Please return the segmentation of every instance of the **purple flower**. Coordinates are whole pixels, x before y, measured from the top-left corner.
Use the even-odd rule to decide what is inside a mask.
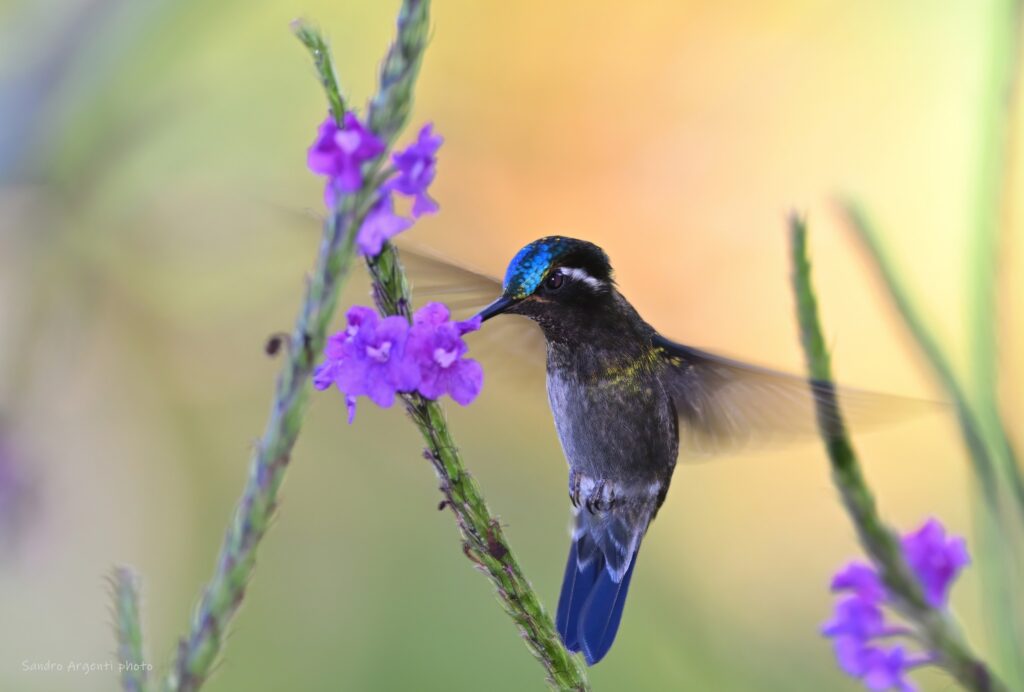
[[[853,638],[842,637],[835,642],[835,650],[838,661],[845,672],[854,677],[860,678],[868,689],[878,691],[894,689],[904,692],[913,692],[916,688],[904,677],[911,668],[926,661],[923,657],[910,658],[902,647],[896,646],[887,649],[876,646],[867,645]]]
[[[367,214],[356,236],[356,243],[361,255],[374,257],[380,253],[384,244],[387,240],[407,229],[413,224],[412,220],[395,214],[391,195],[385,192],[383,196]]]
[[[479,329],[479,318],[462,322],[449,322],[449,310],[442,303],[429,303],[416,312],[410,333],[408,349],[419,365],[421,375],[418,390],[425,398],[436,399],[447,393],[460,405],[466,405],[477,397],[482,387],[483,375],[482,367],[477,361],[463,357],[468,349],[462,338],[465,333]]]
[[[884,615],[879,605],[856,595],[842,600],[837,604],[834,617],[822,627],[822,634],[831,637],[848,637],[863,641],[882,634],[885,630]]]
[[[355,397],[365,395],[380,407],[391,407],[397,392],[412,391],[419,381],[419,370],[415,362],[405,355],[409,328],[405,319],[396,316],[381,318],[370,308],[355,305],[347,314],[349,328],[330,337],[325,348],[326,361],[317,368],[314,374],[314,385],[319,389],[325,389],[333,383],[345,394],[350,423],[355,415]]]
[[[884,600],[887,594],[881,580],[874,568],[862,562],[852,562],[834,576],[831,585],[831,590],[835,592],[846,591],[851,591],[865,600],[876,603]]]
[[[412,326],[402,317],[381,317],[371,308],[356,305],[347,312],[348,329],[330,336],[324,350],[325,359],[313,372],[313,384],[319,391],[335,386],[344,393],[350,424],[355,416],[356,397],[365,395],[380,406],[387,407],[393,403],[395,394],[417,392],[432,400],[448,394],[461,405],[467,405],[479,394],[484,374],[478,362],[464,357],[468,349],[461,336],[480,327],[479,317],[464,321],[450,321],[447,307],[439,303],[430,303],[415,313]]]
[[[868,575],[872,571],[865,565],[853,563],[833,579],[833,589],[866,589],[866,593],[856,593],[837,603],[834,617],[822,627],[822,633],[833,639],[833,645],[838,664],[844,672],[853,677],[860,678],[869,690],[887,690],[891,688],[907,691],[916,689],[903,677],[909,668],[927,661],[925,656],[912,661],[906,656],[902,647],[897,646],[887,649],[871,643],[876,638],[909,634],[907,629],[887,626],[884,613],[878,600],[872,600],[877,594]],[[836,587],[837,582],[850,585]]]
[[[347,422],[351,425],[354,421],[356,410],[357,397],[346,394],[344,398],[347,411]]]
[[[916,663],[908,657],[902,647],[896,646],[887,650],[876,647],[864,647],[862,654],[862,663],[864,670],[861,676],[865,685],[868,689],[877,691],[895,689],[905,692],[913,692],[917,688],[904,678],[909,669]]]
[[[340,368],[340,362],[333,360],[326,360],[314,368],[313,379],[314,387],[318,390],[322,391],[327,389],[334,384],[338,376]]]
[[[313,383],[315,388],[321,391],[327,389],[334,384],[339,377],[342,366],[340,360],[327,360],[315,368],[313,376]],[[355,396],[345,394],[344,398],[348,414],[348,423],[352,424],[355,417],[357,400]]]
[[[342,127],[338,127],[330,114],[320,126],[316,140],[308,150],[307,165],[314,173],[329,176],[325,191],[325,201],[328,206],[335,206],[340,194],[357,190],[362,183],[362,164],[380,155],[385,149],[384,143],[371,131],[363,125],[352,112],[347,112],[344,117]]]
[[[931,518],[916,532],[906,535],[902,541],[902,549],[907,560],[923,587],[926,599],[932,607],[940,608],[945,606],[950,585],[965,565],[969,564],[970,560],[964,539],[960,536],[947,539],[944,527],[935,519]]]
[[[866,687],[872,690],[911,690],[915,689],[904,677],[909,669],[933,660],[929,655],[910,657],[902,647],[883,648],[877,644],[878,638],[913,634],[908,628],[888,626],[882,606],[891,600],[876,568],[863,562],[851,562],[834,576],[831,585],[833,591],[851,593],[837,604],[834,617],[821,628],[823,634],[834,639],[835,653],[840,666],[850,675],[860,678]],[[905,558],[921,585],[928,603],[935,608],[945,608],[950,585],[969,560],[964,539],[957,537],[947,538],[945,530],[937,520],[929,519],[920,529],[903,537],[900,545]]]
[[[417,140],[403,151],[393,155],[393,160],[398,172],[397,176],[389,183],[389,187],[401,194],[415,198],[412,211],[414,217],[437,212],[439,205],[428,195],[428,189],[436,174],[436,153],[443,142],[443,138],[432,133],[433,124],[428,123],[420,130]]]

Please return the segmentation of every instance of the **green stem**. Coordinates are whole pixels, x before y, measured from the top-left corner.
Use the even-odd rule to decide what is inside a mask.
[[[850,200],[841,204],[848,224],[868,254],[898,312],[939,379],[940,383],[953,400],[970,455],[986,496],[995,507],[999,501],[997,473],[1001,467],[994,452],[986,441],[986,428],[980,415],[972,404],[967,390],[961,382],[929,326],[925,324],[920,311],[901,280],[893,263],[882,245],[880,233],[860,206]],[[1010,474],[1009,486],[1017,501],[1017,512],[1024,519],[1024,482],[1018,474]]]
[[[530,650],[546,669],[550,683],[559,689],[578,690],[590,689],[585,672],[578,659],[565,650],[549,616],[509,548],[499,521],[490,512],[479,488],[465,467],[450,434],[441,406],[416,394],[402,395],[408,412],[427,444],[425,455],[433,464],[440,478],[444,504],[453,511],[463,539],[463,549],[467,557],[488,574],[506,611],[518,625]],[[429,27],[429,2],[425,0],[405,0],[398,17],[398,37],[391,47],[381,69],[380,87],[369,108],[368,122],[378,136],[391,143],[405,125],[412,106],[412,86],[421,64]],[[395,247],[388,242],[378,257],[368,258],[367,266],[372,278],[375,301],[383,314],[403,316],[411,320],[411,296],[409,284]]]
[[[980,102],[976,170],[971,179],[973,192],[968,236],[966,302],[968,330],[969,381],[979,419],[1004,485],[1011,490],[1015,508],[1024,518],[1024,477],[1000,411],[998,366],[1001,353],[998,346],[999,304],[997,298],[1001,272],[1004,240],[1012,227],[1012,158],[1019,129],[1019,105],[1021,37],[1024,30],[1024,0],[997,0],[993,3],[988,40],[989,62],[984,72],[986,80]],[[1019,545],[1024,522],[1003,524],[987,507],[978,509],[991,563],[996,568],[985,584],[1002,667],[1007,678],[1017,686],[1024,685],[1024,664],[1019,646],[1024,645],[1024,600],[1019,590],[1021,571],[1024,554],[1019,550],[1006,550],[1002,544]]]
[[[257,548],[269,525],[277,504],[277,498],[306,410],[315,355],[322,351],[328,325],[335,311],[341,286],[347,276],[353,254],[353,235],[362,217],[357,212],[365,198],[375,194],[375,190],[363,190],[348,199],[326,222],[316,266],[308,285],[306,295],[290,339],[264,433],[252,456],[247,483],[228,529],[212,578],[205,588],[187,637],[180,643],[177,659],[167,681],[167,689],[181,691],[196,690],[205,682],[220,651],[231,619],[241,602],[254,568]]]
[[[549,682],[558,689],[579,690],[590,689],[585,672],[578,659],[565,650],[551,620],[511,551],[499,522],[490,512],[479,488],[465,467],[450,434],[441,406],[414,393],[402,396],[408,412],[427,444],[425,455],[433,464],[440,478],[444,505],[452,510],[463,539],[463,550],[467,557],[489,576],[506,611],[518,625],[530,650],[546,669]],[[381,69],[380,88],[369,109],[368,122],[377,135],[391,142],[405,125],[412,105],[412,84],[420,66],[428,32],[429,4],[426,0],[407,0],[403,4],[398,21],[398,39],[392,45]],[[403,316],[411,321],[411,296],[409,284],[395,247],[387,242],[379,256],[368,259],[367,264],[373,283],[375,301],[382,314]]]
[[[346,110],[344,100],[337,79],[329,48],[322,34],[313,28],[303,20],[297,19],[292,22],[291,27],[296,36],[308,50],[312,56],[317,74],[324,89],[332,116],[337,124],[341,125]]]
[[[1024,528],[1024,486],[1004,429],[1000,422],[986,424],[984,415],[973,402],[931,329],[927,326],[882,244],[880,233],[857,205],[849,202],[843,205],[849,225],[869,255],[900,315],[954,403],[971,462],[981,486],[983,501],[976,510],[979,514],[979,570],[982,577],[986,623],[993,632],[993,640],[997,648],[999,668],[1015,687],[1024,684],[1024,664],[1019,653],[1021,644],[1020,621],[1024,598],[1019,589],[1020,562],[1024,557],[1018,537]]]
[[[844,426],[833,387],[825,387],[816,399],[816,403],[820,432],[830,459],[834,481],[863,546],[877,566],[897,608],[915,625],[921,639],[936,656],[936,664],[948,671],[964,688],[978,692],[1007,690],[991,673],[986,665],[974,656],[946,613],[929,606],[901,551],[899,540],[889,527],[883,523]],[[795,215],[790,220],[794,287],[801,338],[811,380],[832,383],[830,356],[822,336],[817,303],[811,282],[806,236],[806,224]]]
[[[166,689],[182,692],[198,689],[208,677],[222,647],[227,628],[243,597],[254,567],[257,547],[264,536],[276,507],[278,494],[306,411],[315,356],[323,350],[328,326],[335,312],[341,287],[347,277],[354,253],[354,237],[368,209],[379,196],[382,180],[379,169],[386,156],[386,152],[364,170],[364,181],[361,188],[345,198],[340,207],[333,210],[325,224],[315,268],[308,282],[306,295],[290,337],[285,361],[280,372],[268,422],[263,435],[252,456],[247,483],[228,529],[213,576],[205,588],[187,637],[180,642],[177,658],[166,682]],[[324,42],[313,30],[299,23],[294,29],[303,43],[311,50],[318,73],[330,100],[333,117],[338,118],[343,109],[333,67]]]
[[[118,663],[121,667],[120,677],[122,689],[126,692],[145,692],[149,687],[148,671],[151,667],[144,657],[141,624],[137,575],[128,567],[117,567],[111,577],[111,585],[115,608],[118,649]]]
[[[391,144],[407,122],[413,103],[413,88],[421,65],[429,31],[429,0],[404,0],[398,15],[396,40],[392,43],[381,67],[378,91],[370,102],[367,119],[370,127],[381,139]]]
[[[424,456],[432,462],[438,475],[445,506],[453,511],[463,542],[463,551],[468,558],[489,577],[506,612],[515,621],[530,651],[544,667],[551,685],[559,690],[589,690],[589,684],[585,672],[578,658],[570,654],[564,647],[550,617],[513,554],[498,519],[491,514],[478,485],[466,469],[450,435],[441,405],[414,394],[404,397],[407,410],[420,431],[427,445]]]
[[[489,575],[507,612],[518,625],[530,649],[547,670],[549,681],[559,689],[589,690],[585,673],[578,659],[565,650],[550,618],[510,550],[499,522],[490,513],[478,486],[464,466],[447,426],[441,406],[416,394],[402,395],[407,410],[427,444],[425,455],[433,464],[440,478],[444,502],[454,513],[463,539],[463,549],[466,556]],[[369,107],[367,121],[376,134],[389,143],[393,142],[405,125],[412,107],[413,86],[421,64],[429,27],[429,3],[425,0],[405,0],[399,13],[396,38],[382,66],[378,90]],[[373,280],[375,301],[383,314],[403,316],[411,321],[411,298],[409,284],[395,247],[388,242],[377,258],[368,258],[367,266]],[[311,30],[301,24],[305,43],[319,47],[324,45]],[[370,166],[370,176],[379,175],[383,156]]]
[[[491,580],[506,611],[519,627],[529,649],[546,670],[549,682],[559,690],[588,690],[589,686],[585,671],[578,658],[566,651],[549,616],[512,553],[499,521],[492,515],[478,486],[467,470],[449,431],[441,406],[416,394],[403,395],[407,410],[428,445],[423,455],[432,462],[440,480],[440,489],[444,497],[442,506],[452,510],[462,537],[464,554]],[[411,318],[409,285],[396,248],[388,243],[380,255],[368,262],[377,304],[382,313]]]
[[[969,321],[970,360],[974,385],[984,416],[998,420],[997,389],[997,309],[996,292],[1000,262],[1001,228],[1007,220],[1004,215],[1008,210],[1007,190],[1010,177],[1011,147],[1015,134],[1014,108],[1016,103],[1022,23],[1023,0],[997,0],[994,5],[990,39],[986,42],[990,50],[990,64],[985,72],[987,79],[981,105],[977,170],[972,178],[974,189],[969,239],[967,316]]]
[[[1012,158],[1019,127],[1017,108],[1019,95],[1021,42],[1024,29],[1024,0],[998,0],[994,3],[989,46],[991,52],[981,104],[977,170],[972,179],[974,185],[968,255],[967,308],[971,385],[977,404],[979,423],[984,428],[995,458],[1014,489],[1019,508],[1024,514],[1024,478],[1000,411],[998,396],[998,321],[999,308],[996,294],[999,283],[1003,235],[1010,231],[1013,199],[1008,193],[1012,174]]]

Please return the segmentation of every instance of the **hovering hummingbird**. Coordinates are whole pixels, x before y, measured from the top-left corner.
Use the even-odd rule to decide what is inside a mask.
[[[814,428],[812,407],[817,393],[828,385],[710,354],[669,340],[647,323],[616,287],[607,253],[591,242],[560,236],[540,238],[521,249],[509,263],[502,286],[502,295],[478,314],[485,321],[501,314],[520,314],[538,323],[547,344],[547,392],[559,438],[569,466],[569,497],[576,518],[557,611],[556,625],[567,650],[583,653],[590,666],[604,658],[615,639],[641,542],[666,497],[682,442],[687,451],[723,451],[779,433],[811,432]],[[885,396],[843,391],[846,407],[873,406]]]

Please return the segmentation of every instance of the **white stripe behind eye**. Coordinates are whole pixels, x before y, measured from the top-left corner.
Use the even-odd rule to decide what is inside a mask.
[[[596,291],[602,291],[606,289],[605,283],[600,280],[593,277],[584,270],[580,268],[564,267],[560,267],[559,270],[560,273],[575,280],[580,281]]]

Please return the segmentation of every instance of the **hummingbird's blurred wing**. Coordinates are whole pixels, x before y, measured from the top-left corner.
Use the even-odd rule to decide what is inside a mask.
[[[411,286],[414,306],[418,308],[428,301],[445,302],[455,317],[463,318],[472,316],[502,294],[503,287],[501,279],[482,270],[459,263],[432,249],[412,243],[403,238],[396,243],[401,264],[405,267]],[[496,320],[485,329],[471,336],[474,354],[491,353],[500,358],[504,369],[515,378],[543,385],[545,349],[543,334],[524,318]],[[261,200],[257,201],[288,225],[312,229],[315,223],[323,223],[325,218],[322,212]],[[361,288],[368,279],[365,272],[353,272],[352,283]]]
[[[663,352],[666,365],[663,382],[677,409],[680,422],[680,445],[684,457],[732,452],[742,449],[780,443],[817,434],[815,405],[817,397],[832,385],[730,359],[673,342],[656,334],[652,342]],[[932,402],[835,386],[843,421],[856,430],[937,410],[938,406]],[[840,420],[835,410],[824,414],[834,421]]]
[[[502,281],[480,269],[456,263],[434,250],[401,242],[398,247],[400,258],[410,280],[415,307],[429,301],[439,301],[448,305],[454,315],[467,317],[475,314],[503,293]],[[535,381],[542,384],[546,349],[543,333],[525,318],[511,315],[514,319],[495,320],[488,323],[488,328],[471,335],[471,348],[477,355],[490,353],[500,358],[502,368],[517,379],[528,378],[531,384]]]
[[[455,312],[466,311],[473,314],[502,294],[502,281],[480,269],[457,263],[435,250],[402,242],[398,246],[400,258],[410,280],[413,296],[417,304],[433,300],[444,302]]]
[[[416,308],[432,300],[446,303],[454,313],[474,314],[502,293],[502,280],[482,270],[454,261],[438,251],[409,242],[403,238],[397,244],[401,264],[405,267],[413,290],[413,297]],[[313,223],[322,224],[325,220],[324,212],[304,209],[262,200],[262,204],[286,223],[313,229]],[[355,282],[367,280],[365,272],[355,272],[353,278]]]

